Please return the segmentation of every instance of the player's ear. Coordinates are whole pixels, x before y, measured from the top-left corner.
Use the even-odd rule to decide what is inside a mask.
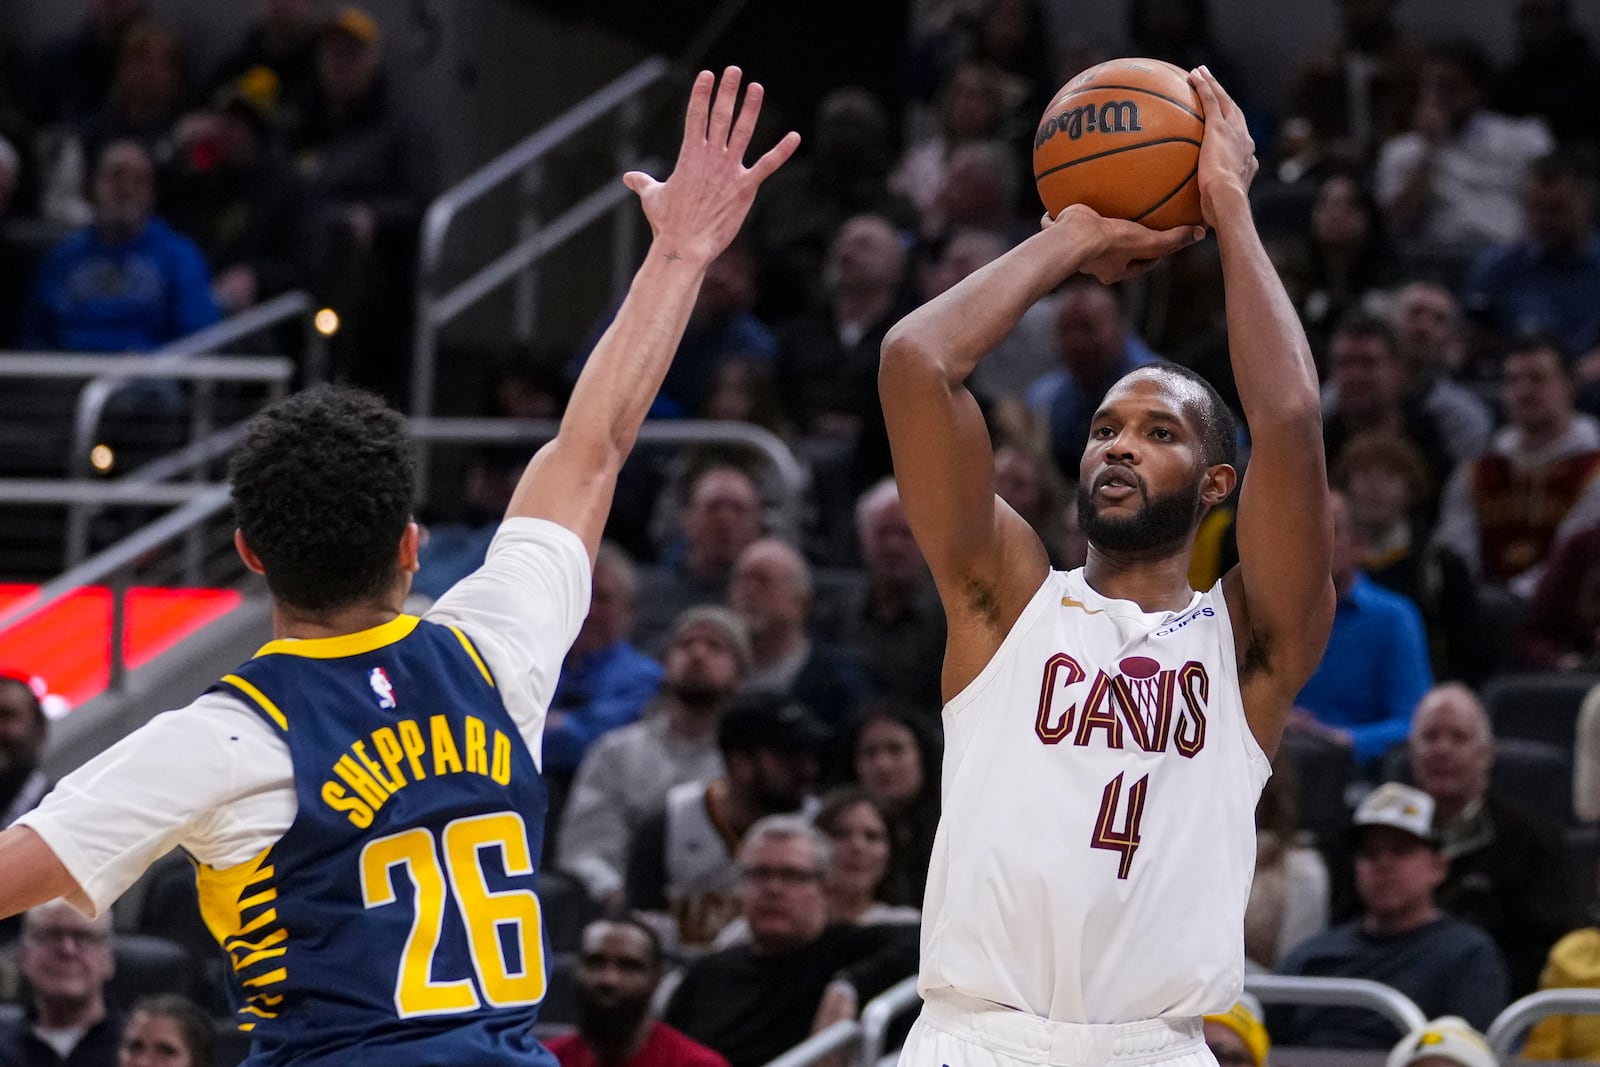
[[[1237,482],[1238,475],[1234,467],[1228,464],[1216,464],[1208,467],[1202,481],[1201,494],[1203,502],[1209,507],[1214,507],[1220,504],[1230,496]]]
[[[237,552],[241,559],[250,571],[259,574],[264,574],[264,566],[259,558],[246,542],[241,530],[236,529],[234,535],[234,544]]]
[[[419,556],[421,540],[419,523],[412,521],[407,523],[400,540],[398,551],[398,564],[402,570],[414,574],[420,570]]]

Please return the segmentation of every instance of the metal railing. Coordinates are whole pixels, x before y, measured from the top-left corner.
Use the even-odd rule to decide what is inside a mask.
[[[97,442],[105,409],[117,391],[131,378],[180,377],[170,369],[198,356],[219,354],[236,343],[298,317],[302,319],[306,348],[306,381],[311,384],[328,378],[327,338],[314,326],[315,301],[308,292],[294,290],[271,299],[141,356],[102,357],[116,360],[85,386],[78,398],[69,447],[69,472],[80,478],[92,474],[91,451]],[[205,437],[212,427],[209,389],[200,389],[192,410],[191,440]]]
[[[126,597],[129,585],[128,576],[151,552],[176,539],[189,535],[202,524],[227,509],[231,503],[227,486],[204,487],[184,505],[112,545],[91,559],[71,568],[41,587],[33,597],[0,613],[0,632],[30,618],[85,586],[105,581],[112,589],[109,690],[121,690],[126,683]],[[101,484],[102,491],[112,487]],[[143,487],[147,493],[155,487]],[[195,487],[184,486],[192,492]]]
[[[1265,1003],[1277,1003],[1364,1008],[1381,1015],[1395,1024],[1403,1035],[1426,1024],[1428,1018],[1411,999],[1390,986],[1367,979],[1253,974],[1245,976],[1244,989]]]
[[[616,112],[619,130],[612,143],[617,172],[651,163],[638,158],[638,139],[644,114],[639,97],[668,76],[671,67],[658,56],[641,63],[450,188],[431,203],[422,221],[416,277],[416,320],[413,346],[411,414],[425,418],[433,413],[438,340],[441,329],[488,294],[515,278],[517,286],[512,335],[520,342],[531,340],[536,323],[539,261],[567,239],[630,200],[632,195],[617,181],[612,180],[551,220],[540,218],[539,207],[545,157],[596,122]],[[514,179],[518,184],[516,241],[510,248],[448,289],[443,289],[442,264],[446,240],[455,221],[466,208]],[[612,234],[612,286],[617,297],[625,290],[632,272],[639,221],[636,211],[621,211]],[[426,451],[419,456],[419,481],[426,482]]]
[[[1576,1014],[1600,1015],[1600,989],[1550,989],[1527,995],[1511,1003],[1493,1020],[1485,1034],[1486,1039],[1500,1056],[1508,1056],[1517,1041],[1532,1024],[1549,1015]]]
[[[860,1059],[860,1067],[873,1067],[885,1054],[889,1028],[896,1018],[920,1005],[917,976],[911,976],[901,981],[867,1004],[860,1016],[862,1029]]]

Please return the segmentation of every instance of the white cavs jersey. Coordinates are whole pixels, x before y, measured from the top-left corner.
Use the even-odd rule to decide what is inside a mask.
[[[920,989],[925,998],[946,989],[1062,1022],[1100,1024],[1227,1011],[1240,993],[1243,973],[1243,916],[1255,862],[1254,807],[1271,768],[1244,719],[1230,622],[1220,582],[1179,612],[1144,613],[1132,602],[1101,597],[1077,571],[1050,573],[983,672],[944,709],[943,813],[933,852],[924,911]]]

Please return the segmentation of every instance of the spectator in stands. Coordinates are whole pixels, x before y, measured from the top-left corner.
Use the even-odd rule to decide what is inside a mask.
[[[1203,1016],[1203,1031],[1205,1042],[1220,1067],[1265,1067],[1270,1050],[1270,1037],[1261,1019],[1261,1007],[1252,995],[1245,994],[1227,1013]]]
[[[215,1063],[216,1027],[212,1020],[197,1004],[180,995],[167,994],[142,998],[135,1003],[128,1016],[118,1050],[117,1067],[212,1067]]]
[[[1375,188],[1393,234],[1449,245],[1475,246],[1516,241],[1523,233],[1523,214],[1519,194],[1531,163],[1555,146],[1548,130],[1539,119],[1515,119],[1487,110],[1484,105],[1491,75],[1489,60],[1475,44],[1461,42],[1430,47],[1421,68],[1420,93],[1410,131],[1393,136],[1383,144],[1376,166]]]
[[[938,129],[933,135],[911,146],[901,160],[890,180],[891,188],[907,196],[923,216],[934,212],[935,203],[955,150],[965,144],[995,140],[1007,113],[999,71],[981,60],[970,59],[958,63],[949,70],[939,92]]]
[[[1421,613],[1411,601],[1377,585],[1361,571],[1359,561],[1364,548],[1344,494],[1335,491],[1330,498],[1334,519],[1334,582],[1337,594],[1336,610],[1328,647],[1318,667],[1299,694],[1289,718],[1289,728],[1319,736],[1350,750],[1357,767],[1371,773],[1390,747],[1406,738],[1415,704],[1433,683]]]
[[[1494,426],[1494,415],[1481,394],[1456,379],[1467,372],[1461,309],[1450,291],[1438,283],[1418,280],[1400,288],[1388,316],[1408,372],[1408,392],[1419,399],[1422,408],[1433,417],[1447,453],[1457,462],[1475,456],[1486,447]]]
[[[1039,535],[1054,565],[1066,569],[1067,516],[1075,511],[1074,495],[1047,454],[1025,443],[1012,442],[1000,445],[995,449],[994,470],[996,494],[1032,526]]]
[[[1574,410],[1574,384],[1569,360],[1555,343],[1537,336],[1513,344],[1505,356],[1501,401],[1510,423],[1495,434],[1487,451],[1456,470],[1445,489],[1436,541],[1462,559],[1479,579],[1523,599],[1532,593],[1552,546],[1600,516],[1600,421]]]
[[[1298,307],[1318,358],[1325,361],[1327,340],[1336,325],[1350,313],[1359,309],[1369,293],[1393,283],[1398,269],[1385,232],[1378,204],[1370,188],[1353,173],[1335,172],[1323,179],[1317,188],[1306,231],[1307,281],[1305,294]]]
[[[963,229],[991,230],[1007,235],[1008,244],[1018,241],[1029,232],[1019,221],[1018,203],[1021,187],[1016,159],[1002,145],[991,142],[974,142],[959,147],[952,153],[932,205],[921,217],[920,236],[925,243],[935,245]]]
[[[684,479],[683,503],[676,520],[682,534],[665,548],[662,560],[641,573],[638,626],[640,646],[649,649],[679,612],[697,604],[720,603],[724,598],[734,562],[740,553],[763,534],[763,501],[755,478],[744,467],[713,460]]]
[[[882,412],[875,398],[879,348],[888,329],[902,313],[907,255],[899,234],[886,217],[859,214],[845,222],[831,243],[824,275],[825,301],[780,329],[778,374],[781,389],[800,434],[812,442],[811,450],[828,459],[827,473],[817,472],[818,504],[831,537],[841,545],[848,544],[849,509],[857,493],[891,472]]]
[[[1564,539],[1553,551],[1523,617],[1516,658],[1521,666],[1534,670],[1600,672],[1600,522],[1594,522]]]
[[[107,146],[97,164],[94,183],[95,220],[59,244],[43,262],[25,311],[19,342],[24,348],[114,353],[148,351],[213,323],[218,317],[203,256],[195,244],[155,215],[155,171],[148,153],[134,141],[118,141]]]
[[[1048,295],[1032,305],[1006,338],[978,363],[969,382],[977,394],[997,403],[1020,403],[1029,385],[1057,365],[1053,356],[1056,297]],[[947,235],[933,260],[925,264],[921,272],[920,296],[925,303],[1006,252],[1012,243],[1005,233],[994,229],[960,228]]]
[[[542,771],[552,792],[564,795],[585,754],[603,734],[636,721],[662,684],[663,666],[630,644],[637,592],[637,572],[630,558],[612,542],[603,542],[594,561],[590,610],[563,663],[544,728]],[[559,824],[559,812],[553,803],[550,822]]]
[[[1055,340],[1058,368],[1034,381],[1028,388],[1026,397],[1029,408],[1046,424],[1050,454],[1059,471],[1077,472],[1088,437],[1091,418],[1108,386],[1133,369],[1156,362],[1159,358],[1128,325],[1118,289],[1102,286],[1092,279],[1079,278],[1068,281],[1058,297],[1055,325]]]
[[[1274,761],[1274,769],[1257,802],[1255,815],[1257,830],[1257,858],[1245,915],[1245,948],[1247,960],[1266,971],[1282,963],[1290,951],[1307,938],[1322,931],[1328,924],[1330,900],[1329,870],[1323,858],[1299,828],[1297,792],[1300,784],[1289,753],[1281,749]]]
[[[123,31],[118,47],[115,74],[107,102],[79,126],[86,158],[97,160],[107,145],[117,140],[135,140],[155,159],[163,160],[170,154],[173,127],[187,105],[190,91],[184,42],[175,29],[151,20],[138,20]]]
[[[1481,1033],[1460,1017],[1444,1016],[1430,1021],[1423,1027],[1404,1036],[1391,1051],[1384,1067],[1499,1067],[1500,1059]]]
[[[0,1024],[0,1062],[10,1067],[115,1067],[123,1019],[107,1011],[106,986],[114,971],[110,914],[105,912],[91,921],[61,899],[33,908],[24,914],[19,962],[32,994],[24,1018],[10,1025]]]
[[[265,68],[255,68],[218,90],[211,107],[185,116],[174,135],[177,150],[167,173],[171,223],[198,242],[214,275],[213,292],[218,304],[230,314],[278,294],[308,285],[316,256],[314,228],[309,225],[313,212],[309,189],[283,158],[277,123],[279,91],[275,76]]]
[[[1323,395],[1325,449],[1330,457],[1336,457],[1350,438],[1359,432],[1381,430],[1402,435],[1418,449],[1427,465],[1432,490],[1422,514],[1431,523],[1437,509],[1436,489],[1443,485],[1457,461],[1448,450],[1440,421],[1411,388],[1411,377],[1396,335],[1382,319],[1359,312],[1339,322],[1329,344],[1329,371]]]
[[[799,153],[766,183],[748,228],[757,243],[762,274],[760,305],[767,320],[779,323],[825,301],[823,283],[829,247],[846,221],[861,215],[883,217],[899,232],[913,232],[918,221],[915,207],[904,196],[888,189],[888,177],[893,160],[890,139],[890,120],[881,102],[864,88],[844,87],[832,91],[821,100],[812,127]]]
[[[1400,0],[1339,0],[1334,5],[1340,22],[1339,40],[1306,61],[1297,74],[1291,100],[1292,116],[1305,122],[1320,154],[1340,165],[1364,168],[1384,140],[1407,129],[1415,106],[1422,49],[1395,17]]]
[[[297,167],[325,208],[322,230],[331,252],[324,285],[329,301],[345,315],[336,343],[351,379],[394,398],[402,398],[409,383],[405,360],[395,355],[409,351],[410,270],[415,260],[417,227],[437,184],[431,140],[390,100],[383,76],[383,38],[378,23],[365,10],[347,5],[326,25],[317,42],[317,88],[306,122],[292,148]]]
[[[859,497],[855,511],[857,543],[863,567],[863,580],[850,591],[837,638],[868,670],[875,689],[920,706],[940,706],[939,677],[946,636],[944,617],[925,560],[911,533],[894,480],[885,478]]]
[[[1581,1015],[1548,1015],[1534,1025],[1520,1053],[1521,1058],[1532,1060],[1580,1061],[1600,1059],[1600,1016],[1585,1014]],[[1600,928],[1591,921],[1591,925],[1574,930],[1560,939],[1551,950],[1539,980],[1539,989],[1600,989]],[[1592,699],[1588,703],[1600,709],[1600,703]]]
[[[1593,102],[1600,93],[1600,62],[1581,28],[1573,23],[1570,0],[1518,0],[1514,5],[1516,53],[1496,80],[1490,103],[1499,111],[1512,116],[1536,115],[1544,120],[1558,140],[1565,143],[1584,138],[1594,141]]]
[[[316,48],[321,25],[317,17],[317,0],[258,0],[259,19],[248,27],[237,44],[219,65],[211,84],[217,89],[234,82],[255,68],[265,69],[274,75],[280,88],[277,115],[283,129],[293,141],[306,118],[316,86]]]
[[[1357,893],[1362,904],[1360,917],[1308,939],[1292,952],[1279,971],[1289,975],[1365,978],[1379,981],[1407,995],[1427,1016],[1459,1015],[1477,1026],[1486,1027],[1508,1000],[1505,966],[1491,938],[1474,925],[1442,913],[1434,894],[1446,877],[1447,865],[1434,833],[1433,799],[1422,790],[1388,782],[1367,795],[1355,813]],[[1269,1011],[1268,1025],[1279,1044],[1325,1048],[1387,1048],[1394,1041],[1393,1026],[1378,1015],[1361,1009],[1302,1006]]]
[[[1431,548],[1426,514],[1431,482],[1423,457],[1407,439],[1388,430],[1363,431],[1350,438],[1332,462],[1331,484],[1343,493],[1349,506],[1352,525],[1363,548],[1358,565],[1373,582],[1414,602],[1422,613],[1434,673],[1443,677],[1481,679],[1493,663],[1484,641],[1477,593],[1471,574],[1457,556]]]
[[[941,735],[935,731],[933,710],[924,713],[887,699],[868,706],[846,737],[843,749],[848,761],[843,778],[867,792],[888,819],[891,847],[890,871],[883,890],[886,902],[919,906],[923,900],[931,854],[940,811]]]
[[[793,428],[778,386],[774,360],[755,354],[733,354],[720,359],[715,368],[701,408],[694,413],[696,417],[724,421],[744,422],[763,429],[788,442],[794,439]]]
[[[562,1067],[729,1067],[721,1055],[650,1016],[651,1002],[664,974],[661,942],[649,926],[633,919],[599,919],[583,930],[576,977],[578,1008],[577,1031],[548,1038],[544,1043]]]
[[[772,816],[752,827],[739,848],[740,893],[752,940],[691,962],[665,1010],[664,1021],[725,1055],[733,1067],[759,1067],[832,1022],[855,1017],[862,1005],[917,969],[917,926],[830,924],[825,883],[831,869],[829,840],[806,819],[795,816]]]
[[[1440,908],[1485,930],[1495,940],[1506,963],[1510,993],[1514,998],[1533,991],[1544,958],[1557,938],[1572,927],[1578,915],[1571,899],[1560,826],[1490,786],[1490,774],[1496,755],[1489,717],[1473,690],[1455,681],[1432,688],[1416,708],[1409,744],[1412,779],[1434,799],[1436,836],[1449,866],[1447,876],[1434,895]]]
[[[665,671],[659,695],[640,722],[611,731],[594,743],[578,767],[560,825],[558,864],[579,878],[595,901],[620,902],[629,840],[639,825],[661,806],[670,788],[684,782],[704,782],[722,773],[723,767],[715,736],[725,705],[742,684],[750,666],[749,640],[738,617],[719,607],[704,605],[684,610],[674,626],[664,659]]]
[[[810,566],[794,547],[777,538],[764,538],[749,545],[736,560],[729,586],[727,606],[740,616],[750,637],[752,662],[748,685],[778,691],[809,708],[817,709],[832,733],[851,719],[869,692],[869,679],[862,664],[853,653],[840,646],[814,637],[808,628],[814,597]]]
[[[1594,296],[1600,289],[1600,231],[1596,231],[1594,209],[1596,171],[1589,154],[1560,149],[1534,161],[1521,194],[1527,221],[1526,238],[1483,253],[1465,284],[1465,302],[1478,321],[1498,340],[1545,333],[1573,355],[1600,352],[1600,303]]]
[[[863,925],[886,923],[917,923],[920,919],[920,908],[889,903],[884,898],[890,871],[890,846],[887,820],[878,805],[861,788],[846,786],[825,797],[813,820],[814,826],[828,836],[832,847],[832,868],[825,884],[830,922]],[[715,943],[718,949],[749,942],[749,925],[742,916],[726,927]]]
[[[30,81],[33,90],[32,111],[36,122],[43,124],[71,124],[86,119],[100,108],[110,96],[121,39],[127,28],[144,17],[148,6],[145,0],[92,0],[79,27],[66,36],[47,45],[41,54]]]
[[[809,818],[817,806],[812,793],[817,776],[819,752],[829,733],[808,709],[777,690],[752,688],[731,699],[718,730],[718,743],[725,771],[707,783],[687,782],[669,789],[662,808],[640,823],[629,845],[626,894],[627,908],[652,920],[672,955],[704,952],[740,913],[735,845],[754,824],[767,816],[798,812]]]
[[[19,816],[35,807],[53,785],[38,764],[48,732],[48,721],[44,713],[39,692],[30,676],[11,672],[0,672],[0,829],[7,827]]]

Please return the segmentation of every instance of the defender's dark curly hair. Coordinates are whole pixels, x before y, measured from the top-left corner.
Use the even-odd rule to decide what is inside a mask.
[[[270,592],[283,603],[311,613],[335,610],[381,596],[394,582],[397,546],[412,513],[415,477],[414,464],[403,418],[370,393],[342,386],[317,386],[291,396],[256,415],[231,460],[229,474],[236,521],[245,541],[261,560]]]

